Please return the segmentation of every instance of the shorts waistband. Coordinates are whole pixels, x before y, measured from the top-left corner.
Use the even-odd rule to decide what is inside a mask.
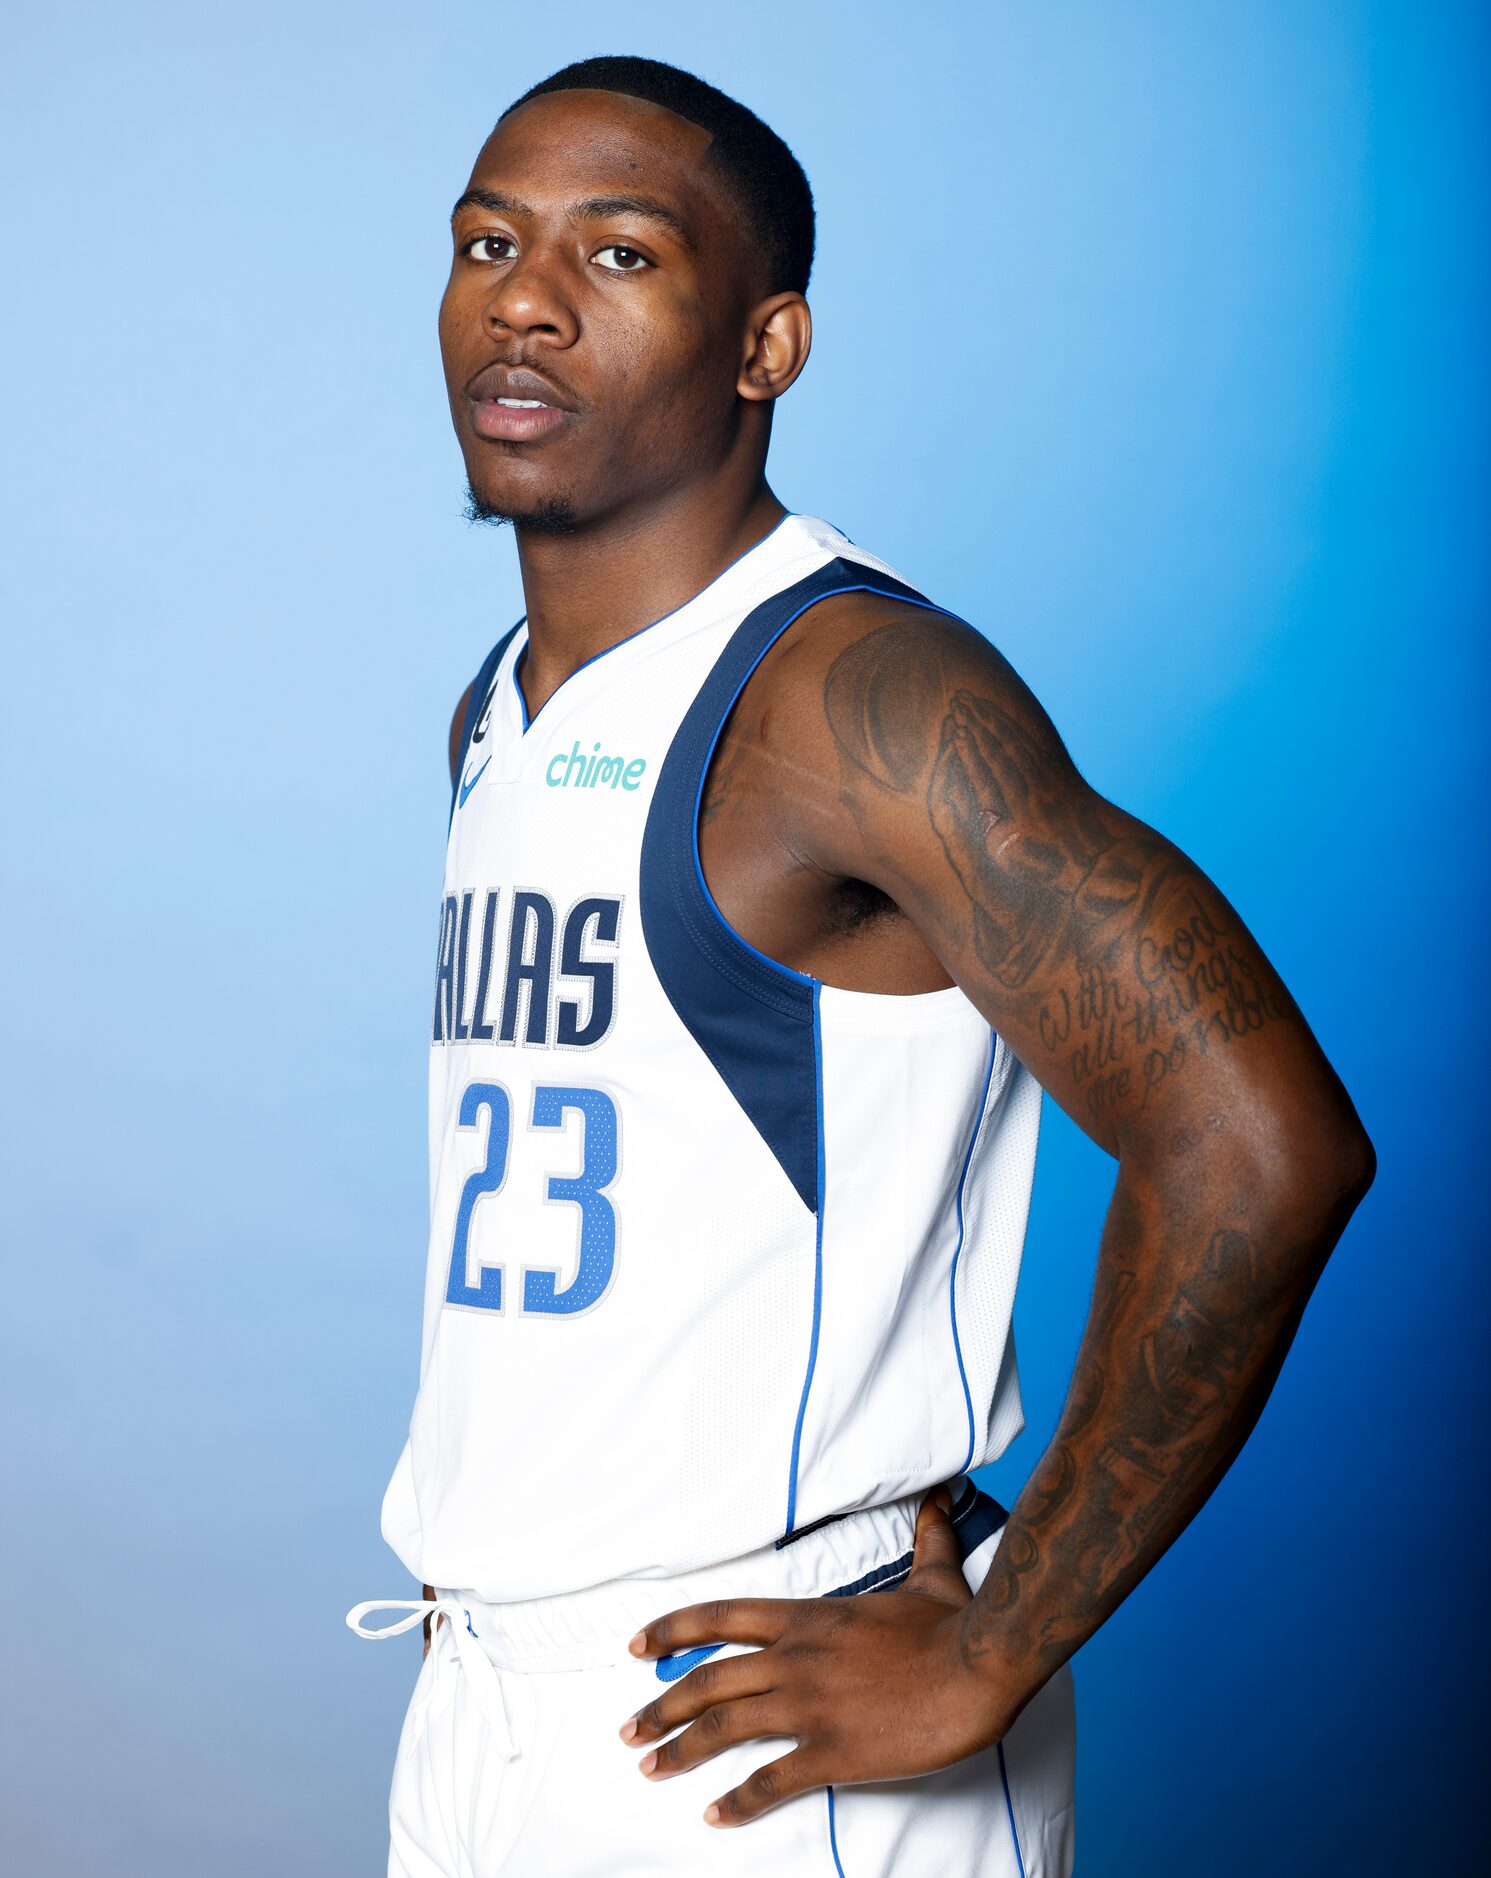
[[[670,1610],[723,1597],[802,1598],[849,1595],[893,1587],[910,1572],[916,1515],[925,1496],[921,1491],[890,1503],[841,1515],[735,1560],[670,1577],[615,1581],[549,1598],[490,1605],[463,1591],[437,1588],[437,1599],[447,1611],[454,1604],[464,1611],[467,1629],[496,1667],[528,1673],[602,1667],[631,1660],[626,1644],[636,1631]],[[953,1480],[951,1516],[963,1559],[1005,1524],[1006,1511],[965,1476]],[[667,1678],[666,1658],[658,1671]]]

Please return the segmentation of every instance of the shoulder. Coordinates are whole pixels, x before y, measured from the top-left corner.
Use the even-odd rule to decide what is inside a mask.
[[[905,789],[924,779],[948,741],[971,721],[1010,740],[1046,745],[1065,754],[1044,710],[1003,654],[975,626],[950,614],[878,593],[837,595],[818,603],[794,623],[762,665],[756,699],[759,736],[801,750],[820,740],[840,765],[893,789]]]

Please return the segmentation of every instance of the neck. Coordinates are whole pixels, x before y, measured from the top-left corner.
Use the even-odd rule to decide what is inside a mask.
[[[536,713],[554,690],[582,664],[682,605],[773,529],[786,512],[762,477],[744,500],[722,501],[718,485],[672,492],[643,511],[625,510],[566,535],[538,535],[518,529],[517,542],[528,623],[528,641],[520,676],[530,713]]]

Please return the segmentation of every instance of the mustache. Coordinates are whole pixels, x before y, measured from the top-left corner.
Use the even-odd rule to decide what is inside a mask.
[[[477,401],[502,397],[539,400],[554,407],[573,412],[580,406],[571,389],[549,371],[541,371],[529,365],[499,359],[490,361],[468,380],[465,389],[467,397]]]

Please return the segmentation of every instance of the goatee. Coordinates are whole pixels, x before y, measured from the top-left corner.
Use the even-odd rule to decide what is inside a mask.
[[[577,522],[572,502],[563,495],[547,497],[530,509],[521,510],[497,507],[486,501],[468,480],[465,492],[464,518],[473,525],[513,526],[536,534],[560,535],[574,532]]]

